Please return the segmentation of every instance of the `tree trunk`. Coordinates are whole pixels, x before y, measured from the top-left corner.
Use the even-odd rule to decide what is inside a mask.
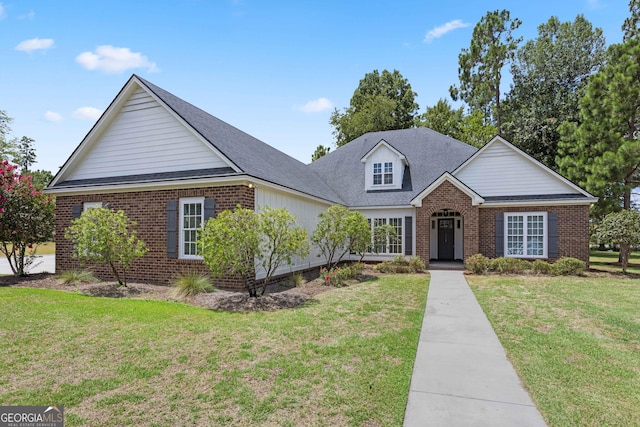
[[[621,244],[620,247],[620,256],[622,259],[621,263],[622,267],[622,272],[625,273],[627,269],[629,256],[630,254],[630,245],[626,244]]]

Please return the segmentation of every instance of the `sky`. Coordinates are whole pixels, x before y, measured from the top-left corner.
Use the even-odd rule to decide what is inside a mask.
[[[11,137],[27,136],[35,140],[37,162],[32,168],[57,172],[133,73],[307,164],[318,144],[335,147],[329,118],[332,111],[345,109],[361,78],[372,70],[398,70],[410,83],[422,113],[441,98],[449,99],[449,86],[458,83],[458,54],[469,45],[474,25],[489,11],[506,9],[523,22],[515,34],[527,40],[537,37],[537,27],[555,15],[562,21],[573,21],[579,13],[604,32],[608,45],[622,41],[621,25],[629,13],[627,0],[550,0],[366,1],[153,0],[91,0],[0,0],[0,108],[13,118]],[[508,90],[508,74],[504,79],[503,90]]]

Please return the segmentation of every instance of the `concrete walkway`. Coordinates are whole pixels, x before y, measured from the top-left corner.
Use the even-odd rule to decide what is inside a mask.
[[[506,426],[547,426],[522,384],[505,354],[504,350],[490,324],[469,287],[461,271],[430,271],[431,277],[425,313],[411,383],[404,423],[406,427],[423,426],[489,426],[493,427]]]
[[[31,266],[27,270],[28,274],[33,274],[46,272],[49,273],[55,273],[55,255],[42,255],[40,256],[36,256],[34,261]],[[0,253],[0,274],[5,275],[12,275],[13,273],[10,266],[8,261],[4,255]]]

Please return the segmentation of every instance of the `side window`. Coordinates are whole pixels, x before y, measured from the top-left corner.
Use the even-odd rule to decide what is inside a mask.
[[[547,258],[548,249],[547,212],[532,212],[530,213],[506,213],[504,224],[505,229],[504,238],[505,256],[510,257],[537,258]]]
[[[389,185],[393,184],[393,163],[391,162],[385,162],[384,165],[384,183],[385,185]]]
[[[92,208],[99,208],[103,206],[103,203],[101,202],[84,202],[83,205],[83,211],[86,211]]]
[[[374,163],[373,166],[373,185],[381,185],[382,183],[382,163]]]
[[[202,259],[197,243],[201,226],[204,220],[204,198],[185,198],[180,200],[180,214],[179,222],[180,226],[179,235],[180,258],[189,259]]]

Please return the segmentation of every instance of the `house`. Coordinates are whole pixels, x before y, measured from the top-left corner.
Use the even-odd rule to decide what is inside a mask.
[[[56,271],[64,271],[78,266],[72,256],[72,243],[64,238],[64,229],[85,210],[105,203],[122,210],[137,223],[138,234],[146,243],[150,251],[132,265],[130,280],[167,282],[183,271],[207,270],[196,251],[196,231],[209,217],[238,205],[258,210],[264,206],[287,208],[311,234],[320,213],[337,203],[362,212],[374,227],[385,223],[394,227],[398,238],[379,245],[366,259],[381,260],[401,254],[421,257],[428,266],[429,260],[461,260],[473,254],[553,260],[565,255],[588,261],[589,207],[597,199],[497,136],[480,150],[426,128],[367,133],[309,165],[302,163],[137,76],[132,76],[56,175],[45,191],[56,196]],[[325,261],[315,252],[278,272],[282,273],[315,267]],[[240,286],[236,279],[228,278],[220,285],[231,288]],[[107,276],[109,272],[95,265],[97,274]]]

